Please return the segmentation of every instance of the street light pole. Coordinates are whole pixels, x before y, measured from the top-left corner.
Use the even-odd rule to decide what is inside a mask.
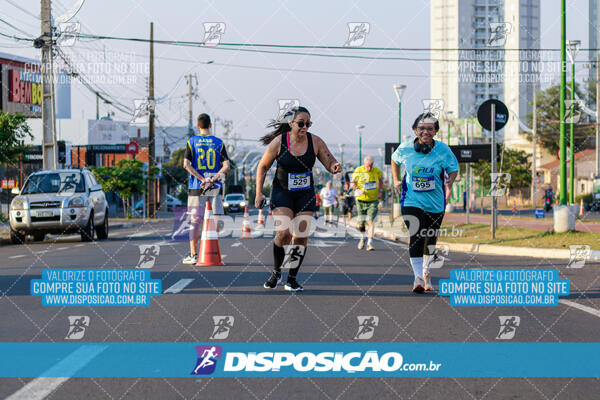
[[[581,42],[578,40],[569,40],[567,43],[567,47],[568,53],[572,66],[571,89],[570,121],[570,156],[569,179],[569,203],[573,205],[575,196],[574,195],[575,166],[574,159],[574,122],[575,94],[575,58]]]
[[[399,145],[402,141],[401,130],[401,102],[404,92],[406,88],[406,85],[401,85],[395,84],[393,87],[398,100],[398,141]]]
[[[453,113],[452,111],[448,111],[446,114],[447,124],[447,130],[448,128],[447,135],[447,145],[450,146],[450,139],[451,133],[450,135],[451,123],[451,117]]]
[[[366,127],[363,125],[356,125],[356,128],[358,132],[359,138],[359,160],[358,165],[362,165],[362,129]]]
[[[344,144],[340,143],[338,146],[339,150],[341,154],[340,160],[340,164],[342,173],[341,179],[342,187],[343,187],[345,180],[344,167],[344,163],[343,159],[344,155]]]
[[[561,205],[567,205],[566,188],[566,147],[565,110],[566,84],[566,43],[565,39],[566,31],[566,0],[561,0],[561,44],[560,61],[561,65],[560,84],[560,97],[559,101],[560,107],[560,137],[559,141],[560,157],[560,193],[559,200]]]

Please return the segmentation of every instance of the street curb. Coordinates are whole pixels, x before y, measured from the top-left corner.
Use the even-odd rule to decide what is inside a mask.
[[[521,247],[490,245],[486,244],[464,243],[451,243],[438,241],[438,244],[448,245],[449,250],[459,252],[492,255],[504,255],[537,258],[545,259],[549,258],[554,259],[571,259],[571,254],[569,249],[559,249],[539,248]],[[387,231],[382,229],[375,228],[375,233],[378,237],[389,240],[408,243],[407,237],[398,235],[394,232]],[[600,250],[591,250],[590,257],[586,260],[591,261],[600,261]]]

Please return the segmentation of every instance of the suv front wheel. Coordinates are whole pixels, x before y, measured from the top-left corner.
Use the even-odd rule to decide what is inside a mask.
[[[90,213],[90,216],[87,224],[81,231],[81,238],[83,242],[86,242],[93,241],[95,232],[95,230],[93,222],[93,213]]]
[[[108,218],[108,210],[106,210],[104,219],[102,224],[96,228],[96,234],[98,239],[103,240],[108,238],[109,227]]]
[[[11,228],[10,233],[10,238],[12,243],[15,244],[23,244],[25,241],[25,235],[16,231],[13,231]]]

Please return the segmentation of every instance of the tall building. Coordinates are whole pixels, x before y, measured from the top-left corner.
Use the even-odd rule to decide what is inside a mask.
[[[600,16],[599,12],[600,8],[600,0],[589,0],[589,48],[594,49],[600,48]],[[596,75],[595,64],[598,52],[596,51],[589,51],[589,59],[592,66],[590,69],[590,80],[595,81],[596,79]]]
[[[511,118],[501,133],[507,146],[531,152],[531,145],[520,132],[518,122],[513,116],[514,112],[524,121],[527,114],[531,112],[530,103],[533,97],[533,84],[538,78],[538,52],[531,50],[540,48],[540,0],[432,0],[431,17],[431,46],[432,50],[430,98],[443,100],[447,119],[475,117],[479,105],[489,98],[501,99],[511,111]]]

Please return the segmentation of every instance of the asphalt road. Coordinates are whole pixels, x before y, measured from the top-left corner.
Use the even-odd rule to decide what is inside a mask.
[[[434,294],[416,295],[411,292],[412,278],[406,245],[380,240],[376,241],[374,252],[358,251],[355,239],[313,239],[298,279],[305,287],[304,293],[292,294],[283,290],[267,291],[261,287],[271,271],[272,243],[268,238],[247,239],[221,238],[220,244],[226,266],[201,268],[180,263],[188,249],[187,242],[169,242],[172,220],[113,231],[107,241],[83,243],[75,236],[17,246],[0,246],[0,310],[0,342],[65,342],[69,315],[88,315],[91,321],[81,342],[208,342],[213,332],[213,316],[234,316],[235,322],[224,342],[357,342],[358,316],[378,316],[379,321],[370,342],[495,342],[499,331],[499,316],[510,315],[520,316],[521,322],[512,341],[525,342],[597,342],[600,330],[600,316],[562,303],[554,307],[451,307],[448,298]],[[600,380],[561,378],[545,379],[521,378],[351,378],[186,378],[135,378],[72,378],[58,384],[47,396],[51,399],[193,399],[213,398],[222,399],[363,399],[428,398],[479,399],[554,399],[593,398],[600,392]],[[135,268],[140,258],[139,245],[160,244],[160,253],[151,269],[152,278],[162,280],[163,294],[153,298],[149,307],[42,307],[40,297],[30,296],[30,279],[39,279],[43,269],[94,268]],[[454,268],[559,268],[562,277],[571,281],[570,301],[600,310],[598,265],[589,264],[580,269],[566,269],[566,261],[451,253],[442,268],[433,271],[435,285]],[[0,398],[10,396],[27,385],[40,385],[40,380],[28,379],[0,379]],[[466,354],[475,364],[478,354]],[[42,398],[38,392],[23,398]]]

